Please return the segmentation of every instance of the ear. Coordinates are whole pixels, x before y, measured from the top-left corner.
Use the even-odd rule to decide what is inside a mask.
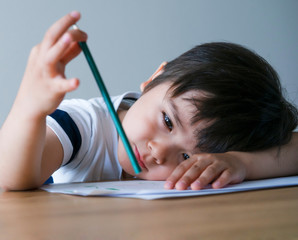
[[[163,72],[163,70],[164,66],[168,63],[167,62],[163,62],[159,67],[149,79],[141,84],[140,87],[140,88],[143,93],[144,88],[153,80]]]

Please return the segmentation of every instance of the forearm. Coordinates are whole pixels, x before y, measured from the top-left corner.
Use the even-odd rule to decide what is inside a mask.
[[[41,166],[41,160],[45,138],[45,130],[46,126],[45,122],[45,118],[37,118],[28,114],[24,110],[22,111],[16,106],[12,108],[12,109],[2,127],[0,133],[0,186],[5,189],[10,190],[21,190],[36,187],[40,178]]]
[[[297,175],[298,173],[298,133],[293,133],[291,141],[287,144],[282,146],[279,151],[278,147],[258,152],[246,153],[234,152],[233,154],[238,155],[245,165],[247,170],[246,179],[258,179],[284,176]]]

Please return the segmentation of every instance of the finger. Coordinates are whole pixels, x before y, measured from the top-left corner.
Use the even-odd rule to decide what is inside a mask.
[[[61,39],[51,48],[46,57],[48,63],[51,65],[61,60],[62,62],[66,63],[72,59],[80,53],[80,49],[77,43],[78,42],[87,40],[87,34],[81,31],[77,30],[73,30],[65,33]]]
[[[226,170],[222,172],[220,176],[213,182],[212,187],[216,189],[221,188],[229,184],[233,184],[238,183],[244,180],[242,178],[236,174],[233,174],[233,172],[231,170],[227,169]]]
[[[167,179],[165,185],[163,186],[167,189],[173,189],[176,183],[184,174],[191,166],[193,163],[194,162],[190,159],[187,160],[179,164]]]
[[[79,84],[79,79],[77,78],[71,78],[73,79],[69,79],[64,82],[68,82],[68,83],[65,88],[65,91],[68,92],[74,91],[74,90],[78,88]]]
[[[65,65],[71,61],[73,59],[80,54],[81,50],[81,49],[77,42],[73,42],[66,51],[61,59],[61,60]]]
[[[66,64],[72,60],[74,58],[81,52],[81,48],[77,42],[86,42],[88,37],[86,33],[78,29],[75,30],[71,30],[70,32],[74,34],[74,38],[72,39],[76,42],[72,42],[68,48],[64,53],[63,57],[61,60],[62,62]]]
[[[55,88],[55,92],[60,95],[62,94],[62,95],[72,91],[76,89],[79,85],[79,80],[76,78],[68,79],[60,78],[56,78],[55,81],[52,82],[52,88]]]
[[[211,164],[205,169],[197,180],[191,184],[191,188],[194,190],[198,190],[203,188],[208,184],[210,183],[215,179],[225,170],[222,165],[218,164]]]
[[[43,40],[43,48],[49,49],[53,44],[55,44],[60,37],[69,29],[69,27],[76,23],[80,18],[80,13],[76,11],[74,11],[70,13],[61,18],[50,27],[46,33]]]
[[[221,175],[216,179],[217,180],[213,182],[212,187],[215,189],[221,188],[225,186],[229,183],[230,183],[231,179],[231,175],[229,171],[227,170],[225,170],[225,171],[221,173]]]
[[[191,167],[184,173],[178,181],[175,186],[176,189],[180,190],[184,190],[188,188],[202,173],[209,165],[211,163],[208,161],[195,161]]]

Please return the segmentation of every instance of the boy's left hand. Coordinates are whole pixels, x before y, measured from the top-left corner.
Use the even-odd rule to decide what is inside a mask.
[[[192,157],[184,161],[176,167],[176,168],[168,178],[165,184],[165,189],[171,189],[175,188],[178,190],[186,190],[189,186],[193,190],[198,190],[204,188],[207,184],[212,183],[212,187],[217,189],[223,187],[228,184],[232,184],[242,182],[245,178],[247,173],[246,168],[244,164],[237,156],[229,152],[227,153],[205,154],[207,153],[193,155]]]

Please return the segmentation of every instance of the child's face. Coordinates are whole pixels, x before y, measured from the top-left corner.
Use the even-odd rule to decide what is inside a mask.
[[[194,136],[194,132],[198,127],[199,123],[191,127],[190,120],[195,107],[188,101],[182,99],[186,97],[191,99],[192,92],[186,93],[174,99],[170,99],[167,93],[169,87],[169,83],[165,83],[155,87],[140,97],[127,112],[122,122],[125,131],[142,171],[137,177],[149,180],[164,180],[168,177],[178,164],[185,160],[189,156],[195,153],[196,140]],[[135,175],[131,164],[121,140],[120,139],[118,149],[118,159],[124,171],[131,175]]]

